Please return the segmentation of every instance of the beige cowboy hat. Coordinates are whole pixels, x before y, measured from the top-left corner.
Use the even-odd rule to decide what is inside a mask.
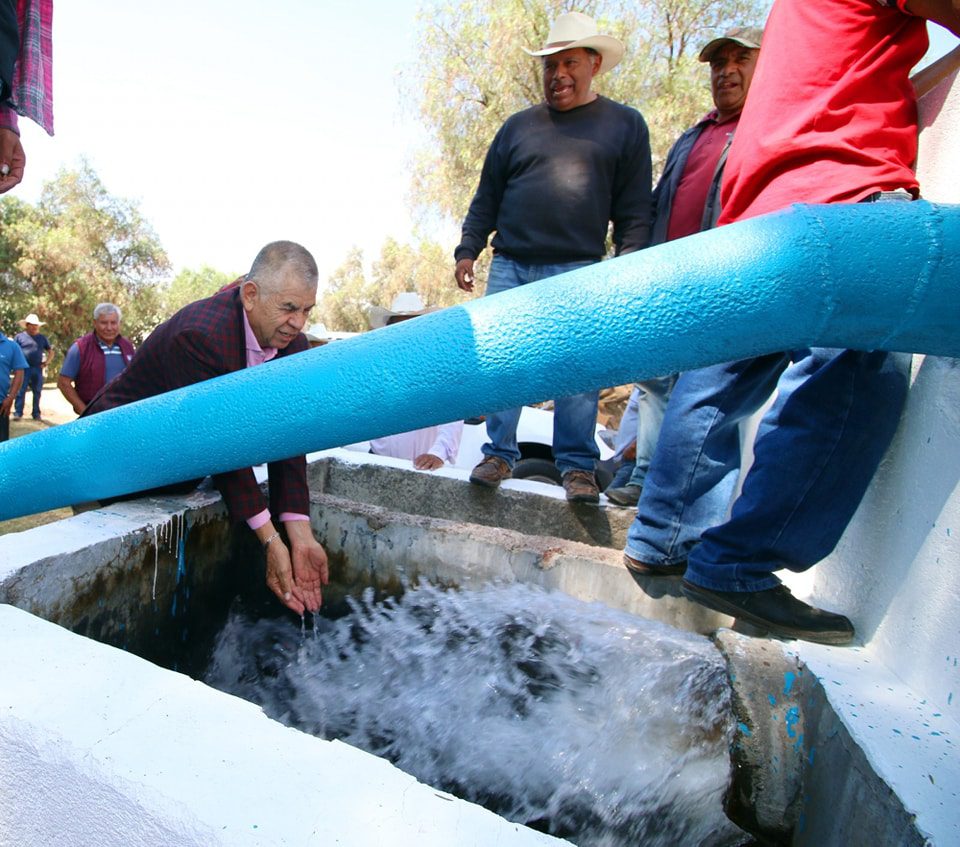
[[[368,318],[372,329],[382,328],[399,319],[411,318],[436,310],[425,305],[417,292],[403,292],[396,295],[389,309],[379,306],[372,306],[368,311]]]
[[[40,326],[44,325],[44,322],[40,321],[39,317],[34,313],[30,313],[23,319],[17,322],[20,326],[25,328],[27,324],[31,324],[35,325]]]
[[[611,36],[599,34],[596,23],[591,17],[579,12],[569,12],[558,17],[549,31],[547,44],[541,49],[535,50],[523,48],[528,55],[541,57],[576,48],[591,48],[601,55],[601,63],[597,74],[607,72],[617,65],[623,57],[625,48],[622,42]]]
[[[708,42],[701,50],[699,56],[699,62],[710,62],[717,50],[730,42],[751,49],[760,49],[764,29],[756,27],[737,27],[728,31],[723,35]]]

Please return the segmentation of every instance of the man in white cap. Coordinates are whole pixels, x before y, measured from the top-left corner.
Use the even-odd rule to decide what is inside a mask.
[[[41,420],[40,399],[43,383],[43,369],[52,356],[52,347],[46,336],[38,331],[43,324],[35,313],[31,313],[18,323],[24,329],[13,338],[21,347],[28,365],[25,377],[15,400],[14,418],[18,419],[22,417],[24,410],[26,393],[28,389],[32,391],[32,416],[34,420]]]
[[[452,464],[456,461],[464,427],[463,419],[410,431],[389,435],[371,440],[369,450],[374,454],[409,460],[417,470],[433,471],[448,463]],[[393,299],[390,309],[374,305],[369,311],[369,321],[373,329],[379,329],[414,318],[435,310],[425,305],[417,292],[401,292]]]
[[[545,47],[525,52],[542,58],[544,102],[511,116],[498,131],[487,153],[479,184],[463,224],[461,241],[455,252],[457,285],[466,292],[474,289],[473,265],[492,231],[494,255],[486,290],[488,296],[594,263],[603,258],[608,225],[612,220],[614,250],[619,256],[648,246],[651,190],[651,160],[647,126],[639,111],[604,98],[591,90],[594,77],[613,68],[623,56],[624,46],[615,38],[598,33],[594,20],[576,11],[560,16],[552,25]],[[588,392],[555,400],[553,452],[569,501],[596,503],[600,499],[594,470],[599,454],[595,439],[598,392]],[[470,482],[493,489],[510,476],[519,455],[516,434],[520,408],[487,416],[488,443],[482,447],[485,458],[471,473]]]
[[[710,83],[714,109],[681,135],[669,152],[663,172],[653,193],[653,214],[650,246],[691,235],[715,226],[720,213],[720,187],[728,151],[749,91],[760,50],[762,28],[736,27],[707,43],[699,54],[699,61],[710,64]],[[609,500],[621,506],[636,506],[657,441],[669,396],[678,377],[674,374],[638,382],[635,458],[628,477],[620,473],[605,493]]]

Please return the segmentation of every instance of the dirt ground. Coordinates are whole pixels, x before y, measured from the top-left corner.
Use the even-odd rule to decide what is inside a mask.
[[[11,417],[10,424],[10,439],[27,436],[33,433],[74,420],[77,417],[72,408],[57,388],[54,381],[45,384],[41,393],[41,421],[35,421],[29,415],[32,405],[32,393],[28,391],[25,404],[26,417],[18,420]],[[69,508],[62,508],[51,511],[0,522],[0,535],[21,531],[71,516],[74,512]],[[38,481],[42,479],[42,475],[38,475]]]

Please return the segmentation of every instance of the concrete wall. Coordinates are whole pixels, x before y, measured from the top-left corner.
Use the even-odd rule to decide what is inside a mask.
[[[540,845],[565,843],[514,824],[423,784],[384,761],[343,743],[322,741],[265,718],[259,708],[133,656],[71,633],[10,606],[0,606],[0,663],[4,677],[0,704],[0,844],[6,847],[40,847],[53,844],[117,847],[340,844],[366,847]]]

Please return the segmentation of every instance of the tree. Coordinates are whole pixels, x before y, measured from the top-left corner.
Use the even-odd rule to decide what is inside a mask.
[[[368,330],[367,310],[372,303],[372,291],[366,277],[363,265],[363,252],[358,248],[353,246],[342,264],[333,273],[328,280],[326,290],[321,301],[320,317],[329,330],[348,332]]]
[[[19,313],[35,312],[48,324],[44,331],[61,354],[74,339],[91,328],[93,307],[100,301],[115,302],[123,312],[123,333],[136,341],[160,321],[162,314],[161,283],[170,266],[166,255],[150,225],[143,219],[135,202],[110,195],[87,161],[82,161],[76,170],[62,170],[54,179],[45,184],[36,207],[13,198],[0,199],[0,264],[0,292],[4,303]]]
[[[165,317],[169,317],[184,306],[197,300],[208,297],[214,294],[226,285],[234,281],[240,275],[217,270],[205,264],[198,270],[184,269],[177,275],[165,290],[163,296],[163,309]]]
[[[429,138],[415,159],[412,195],[419,212],[436,212],[459,223],[464,216],[476,186],[485,153],[498,128],[510,114],[542,101],[540,60],[526,55],[521,48],[545,44],[551,21],[569,9],[565,0],[463,0],[426,6],[419,16],[421,52],[425,60],[416,64],[404,82]],[[641,109],[650,125],[655,174],[659,169],[673,140],[711,106],[706,71],[696,58],[700,46],[713,36],[734,25],[761,22],[769,5],[765,0],[584,0],[576,8],[596,19],[601,30],[620,38],[627,46],[625,58],[616,69],[597,78],[594,87],[599,93]]]
[[[352,249],[344,262],[331,277],[321,305],[322,319],[329,330],[365,332],[369,328],[368,311],[371,305],[389,307],[397,294],[408,291],[416,291],[428,306],[443,307],[462,302],[464,296],[456,287],[453,281],[449,251],[437,243],[424,240],[414,245],[402,244],[389,237],[383,244],[379,259],[373,263],[369,278],[364,268],[362,252],[356,248]]]

